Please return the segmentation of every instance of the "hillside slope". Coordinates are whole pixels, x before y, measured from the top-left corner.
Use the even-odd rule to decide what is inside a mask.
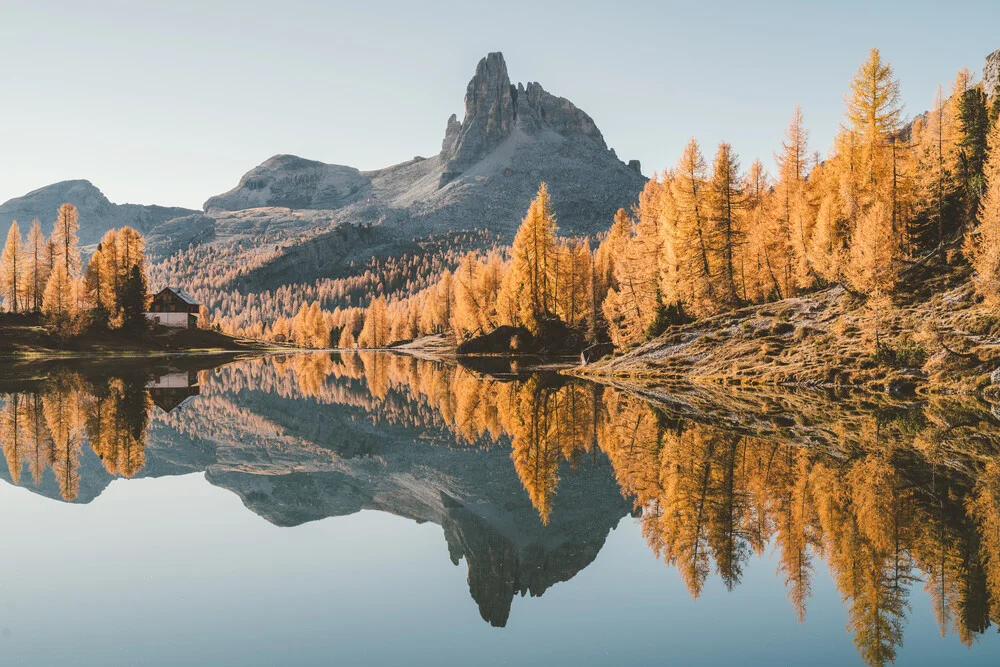
[[[907,276],[909,286],[901,291],[880,335],[884,352],[876,354],[872,316],[863,299],[838,285],[806,295],[744,308],[669,329],[660,336],[621,355],[608,358],[571,371],[587,377],[625,382],[638,388],[653,383],[717,383],[729,385],[767,385],[837,387],[858,387],[902,393],[949,392],[978,392],[994,385],[994,371],[1000,364],[1000,321],[976,301],[969,277],[969,267],[961,264]]]
[[[17,220],[22,233],[26,235],[33,219],[38,218],[46,235],[50,233],[59,208],[64,203],[73,203],[79,211],[79,238],[82,245],[96,244],[108,229],[128,225],[146,233],[162,222],[196,213],[192,209],[151,205],[123,204],[112,203],[96,186],[85,180],[71,180],[49,185],[8,201],[0,205],[0,231],[5,239],[12,221]]]

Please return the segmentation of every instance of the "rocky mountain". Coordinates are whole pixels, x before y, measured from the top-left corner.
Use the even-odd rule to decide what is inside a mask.
[[[227,221],[225,212],[268,207],[338,211],[338,222],[407,226],[407,232],[432,233],[472,225],[508,234],[515,229],[540,182],[548,182],[562,231],[571,234],[592,233],[606,228],[616,209],[634,202],[645,181],[636,163],[624,164],[608,146],[592,118],[567,100],[548,93],[537,83],[512,85],[502,53],[492,53],[481,60],[466,90],[464,119],[459,121],[455,115],[448,119],[440,153],[367,173],[345,166],[326,164],[288,155],[275,156],[248,172],[233,190],[211,198],[204,204],[206,215]]]
[[[464,232],[492,243],[509,243],[541,181],[547,182],[562,234],[589,235],[606,230],[617,208],[632,206],[645,183],[637,161],[626,164],[610,149],[593,119],[569,100],[549,93],[539,83],[512,84],[502,53],[491,53],[480,61],[466,89],[464,115],[448,118],[439,153],[368,172],[290,155],[276,155],[246,173],[232,190],[209,198],[201,210],[112,203],[89,181],[69,181],[42,188],[0,206],[0,233],[16,218],[24,229],[37,216],[48,234],[59,206],[68,201],[80,209],[80,238],[83,245],[95,244],[109,227],[132,225],[147,234],[149,253],[155,263],[187,250],[184,262],[165,263],[155,279],[184,283],[196,291],[207,262],[217,274],[232,276],[226,284],[214,283],[196,295],[212,307],[215,295],[235,289],[245,293],[326,278],[349,278],[371,261],[427,251],[421,241]]]
[[[282,207],[292,209],[335,209],[355,201],[357,196],[370,186],[370,181],[356,169],[338,165],[330,165],[289,155],[279,155],[271,158],[244,175],[237,187],[226,193],[211,198],[203,205],[206,211],[233,211],[263,207]]]
[[[987,56],[983,72],[983,90],[988,97],[993,95],[1000,84],[1000,49]]]
[[[370,172],[288,155],[276,155],[245,174],[233,190],[207,199],[203,212],[159,225],[151,231],[148,248],[157,260],[185,249],[184,261],[167,263],[171,268],[156,280],[185,284],[212,309],[221,291],[257,292],[328,278],[350,278],[367,270],[370,263],[405,254],[426,256],[426,240],[456,233],[480,234],[484,243],[509,243],[541,181],[547,182],[561,233],[568,235],[592,235],[607,229],[617,209],[633,205],[645,183],[637,161],[626,164],[610,149],[593,119],[568,100],[549,93],[539,83],[512,84],[502,53],[491,53],[480,61],[466,89],[464,115],[448,118],[440,151],[432,157],[421,157]],[[204,275],[198,268],[209,262],[229,277],[226,284],[199,287]],[[341,303],[323,303],[329,309]]]
[[[64,203],[72,203],[78,208],[80,216],[79,238],[82,245],[96,244],[108,229],[128,225],[147,233],[160,223],[197,212],[186,208],[112,203],[100,190],[87,180],[70,180],[47,186],[10,200],[0,205],[0,231],[5,239],[12,221],[17,220],[22,233],[26,234],[33,219],[39,218],[44,234],[50,233],[59,208]]]

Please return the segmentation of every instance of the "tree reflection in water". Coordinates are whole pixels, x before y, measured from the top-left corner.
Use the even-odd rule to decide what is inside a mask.
[[[608,459],[622,496],[632,503],[648,547],[677,572],[695,599],[713,574],[730,590],[739,585],[752,558],[774,547],[793,615],[805,619],[816,569],[825,562],[848,609],[848,629],[863,659],[874,666],[891,662],[901,644],[912,586],[923,585],[932,602],[941,633],[954,633],[967,645],[1000,620],[1000,459],[995,420],[985,405],[968,398],[932,398],[920,403],[895,403],[887,398],[840,396],[828,401],[816,393],[774,395],[704,390],[655,396],[652,402],[621,389],[580,382],[552,374],[488,376],[457,366],[374,352],[341,355],[294,355],[240,362],[180,382],[114,377],[94,381],[66,371],[29,390],[3,394],[0,438],[13,483],[38,485],[49,469],[64,500],[73,500],[79,492],[81,450],[89,445],[111,476],[134,477],[145,464],[146,435],[157,396],[156,420],[179,432],[219,438],[228,413],[249,431],[278,438],[278,428],[239,404],[242,391],[268,392],[292,400],[357,407],[372,423],[449,434],[449,447],[508,448],[512,466],[542,525],[550,521],[562,475],[590,456]],[[172,410],[199,386],[202,396],[192,409]]]

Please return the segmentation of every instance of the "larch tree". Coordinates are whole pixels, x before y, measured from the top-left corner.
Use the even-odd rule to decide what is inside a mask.
[[[740,275],[737,269],[744,241],[744,232],[739,218],[742,205],[741,180],[739,173],[739,161],[729,144],[724,142],[719,145],[712,167],[712,178],[709,189],[709,213],[711,221],[711,247],[717,258],[718,273],[715,281],[718,286],[720,305],[734,307],[740,300]]]
[[[978,226],[966,236],[965,251],[974,269],[974,281],[976,290],[982,297],[987,305],[992,308],[1000,306],[1000,122],[995,122],[989,136],[989,156],[984,168],[984,176],[985,188],[979,205]]]
[[[920,127],[919,137],[921,145],[922,169],[918,170],[919,180],[919,198],[923,205],[924,216],[928,222],[926,236],[933,238],[933,245],[940,248],[949,234],[949,205],[958,189],[955,177],[957,162],[957,145],[951,105],[939,86],[932,107],[927,116],[927,122]]]
[[[47,282],[44,292],[42,311],[58,329],[65,330],[74,323],[79,312],[79,293],[77,280],[68,274],[64,263],[57,262]]]
[[[444,331],[451,321],[454,304],[454,277],[452,271],[444,271],[433,295],[434,303],[434,311],[438,317],[434,324],[437,331]]]
[[[853,288],[867,296],[872,318],[870,322],[876,349],[881,345],[886,322],[892,310],[891,296],[899,278],[896,263],[899,258],[898,238],[894,235],[891,226],[891,215],[885,202],[877,201],[864,209],[855,228],[850,251],[851,262],[848,268],[847,277]]]
[[[27,449],[24,433],[26,429],[23,404],[27,402],[26,397],[18,393],[11,393],[8,397],[3,410],[0,414],[0,441],[13,485],[18,485],[26,457]]]
[[[891,64],[884,60],[877,48],[872,48],[866,61],[862,63],[850,84],[850,94],[847,98],[847,120],[859,139],[861,154],[862,177],[866,179],[868,187],[879,184],[887,166],[884,157],[888,144],[888,140],[899,128],[902,116],[899,84],[895,77]]]
[[[24,258],[23,254],[22,239],[19,228],[15,219],[11,225],[0,259],[0,289],[7,306],[7,310],[14,313],[18,312],[23,290]]]
[[[478,292],[485,307],[480,312],[480,321],[484,329],[491,330],[500,325],[499,306],[499,297],[505,273],[509,271],[509,267],[502,258],[499,252],[493,251],[488,254],[480,269],[478,280]]]
[[[626,235],[611,234],[604,242],[617,245],[612,271],[611,287],[607,291],[602,308],[612,342],[621,347],[646,339],[651,333],[650,328],[656,320],[663,302],[660,286],[659,264],[663,243],[658,229],[657,206],[656,202],[658,189],[663,187],[653,178],[646,185],[634,212],[637,219],[632,221],[621,209],[616,217],[615,228],[623,221],[627,221],[628,228]]]
[[[350,327],[344,326],[341,331],[337,346],[340,349],[351,349],[357,346],[356,344],[353,332]]]
[[[103,244],[99,244],[91,256],[84,271],[83,286],[83,300],[90,312],[93,322],[101,326],[107,326],[109,318],[109,290],[103,279],[105,275],[101,268],[105,262],[103,251]]]
[[[79,228],[79,216],[76,207],[69,203],[65,203],[60,206],[51,238],[55,247],[55,261],[64,267],[68,276],[75,277],[80,273],[80,260],[79,240],[77,235]]]
[[[882,59],[878,49],[872,49],[867,60],[862,64],[851,83],[851,94],[847,100],[847,117],[861,153],[854,182],[858,206],[851,237],[850,251],[851,263],[846,276],[855,289],[867,295],[872,312],[875,344],[879,346],[884,318],[891,308],[891,296],[898,278],[896,262],[899,257],[900,239],[894,228],[895,203],[889,156],[890,140],[899,129],[902,110],[899,93],[899,83],[895,78],[890,64]]]
[[[542,182],[513,241],[511,250],[514,284],[518,285],[523,296],[520,300],[519,319],[531,332],[537,332],[541,321],[550,315],[553,310],[555,257],[556,253],[556,220],[553,214],[546,184]]]
[[[688,305],[693,314],[701,316],[716,313],[719,295],[715,280],[718,267],[713,265],[712,232],[706,204],[706,164],[697,141],[691,138],[686,146],[678,163],[671,182],[673,198],[677,211],[676,251],[679,280],[678,290],[684,303]]]
[[[743,297],[745,301],[762,302],[783,296],[781,276],[781,270],[786,265],[787,246],[782,240],[778,228],[778,217],[773,214],[771,182],[761,161],[757,158],[750,166],[744,178],[743,188],[746,223],[745,247],[740,259],[740,272],[742,277]]]
[[[378,348],[385,347],[388,343],[389,331],[385,298],[380,296],[372,301],[365,312],[364,325],[358,340],[358,346],[365,348]]]
[[[782,143],[781,153],[775,156],[779,180],[776,187],[781,207],[781,234],[788,247],[789,264],[784,268],[789,279],[785,287],[786,294],[792,292],[792,282],[796,288],[809,288],[813,282],[813,275],[808,256],[808,247],[812,232],[813,222],[807,199],[808,133],[804,126],[801,108],[796,106]]]
[[[465,338],[482,332],[485,317],[486,303],[480,291],[480,275],[483,269],[472,253],[468,253],[463,258],[455,272],[453,284],[454,294],[454,308],[452,314],[451,327],[459,342]]]
[[[103,288],[102,297],[102,303],[108,317],[116,325],[120,325],[120,296],[124,281],[124,271],[119,258],[118,229],[110,229],[104,235],[99,245],[101,252],[101,259],[97,267]]]
[[[35,217],[30,228],[24,250],[25,257],[23,278],[25,299],[25,308],[37,313],[41,310],[43,294],[48,278],[48,265],[46,259],[46,243],[39,220]]]
[[[590,319],[590,306],[589,293],[592,270],[591,262],[592,256],[588,245],[584,242],[570,240],[561,245],[560,251],[565,255],[563,260],[565,281],[565,288],[561,293],[561,302],[559,306],[560,315],[569,326],[575,327]]]

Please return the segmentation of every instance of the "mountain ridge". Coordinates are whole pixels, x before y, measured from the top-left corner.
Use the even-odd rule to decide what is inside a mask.
[[[42,224],[43,233],[48,234],[56,217],[59,206],[66,202],[74,203],[80,214],[79,242],[84,246],[96,244],[107,230],[113,227],[131,226],[143,232],[147,232],[160,223],[197,212],[191,209],[153,205],[112,203],[90,180],[74,179],[55,183],[34,190],[22,196],[11,199],[0,205],[0,230],[5,238],[12,221],[17,220],[22,234],[26,234],[32,220],[37,217]]]

